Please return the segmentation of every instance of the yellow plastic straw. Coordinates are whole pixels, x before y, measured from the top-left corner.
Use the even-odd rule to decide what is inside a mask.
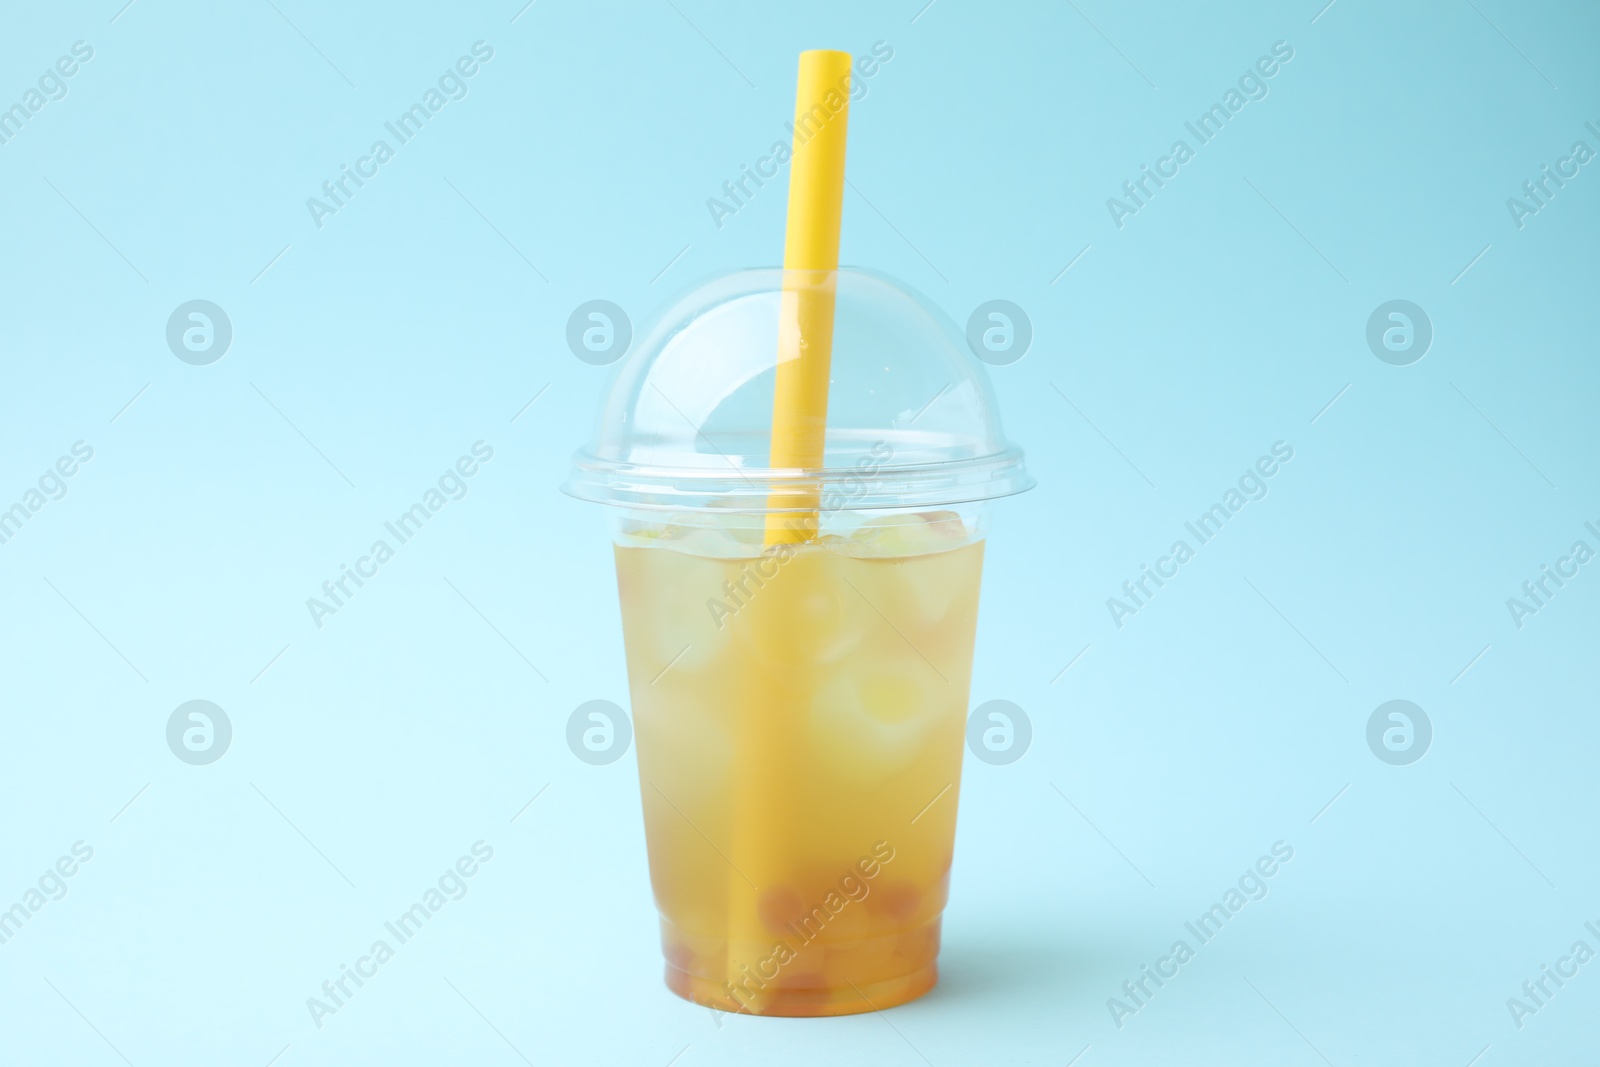
[[[844,178],[851,56],[842,51],[812,50],[800,53],[791,168],[770,459],[769,467],[817,470],[823,463]],[[794,721],[804,702],[800,679],[772,675],[752,687],[736,728],[731,822],[727,978],[738,985],[756,961],[742,956],[758,944],[770,949],[775,933],[764,926],[759,906],[762,891],[778,889],[794,878],[784,861],[796,839],[787,762],[796,748]],[[769,497],[764,541],[769,545],[807,541],[817,533],[820,485]],[[791,618],[790,593],[779,582],[765,592],[767,618]],[[777,991],[770,985],[753,990],[752,983],[741,985],[741,1006],[760,1013]]]
[[[769,465],[773,468],[819,469],[823,462],[835,300],[834,276],[838,263],[844,183],[851,55],[840,51],[812,50],[800,55],[784,260],[785,282],[780,313],[779,349]],[[765,539],[768,544],[805,541],[817,527],[818,488],[814,486],[770,500]],[[798,509],[801,513],[779,514],[776,509]]]

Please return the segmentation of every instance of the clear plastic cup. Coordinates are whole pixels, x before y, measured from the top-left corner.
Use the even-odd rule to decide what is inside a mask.
[[[800,277],[772,270],[739,272],[698,288],[667,310],[621,366],[604,401],[595,439],[577,454],[566,492],[618,508],[615,550],[652,885],[661,917],[667,985],[681,996],[728,1011],[804,1016],[849,1014],[901,1004],[932,988],[951,864],[988,502],[1031,487],[1019,450],[1006,443],[985,373],[950,320],[908,289],[880,275],[850,270]],[[824,462],[818,470],[773,469],[768,461],[782,303],[801,284],[827,290],[835,310]],[[766,527],[772,515],[797,532],[793,543],[774,543]]]

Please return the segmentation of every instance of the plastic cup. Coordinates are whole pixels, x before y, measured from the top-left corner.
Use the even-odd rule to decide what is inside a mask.
[[[668,986],[683,997],[729,1011],[798,1016],[850,1014],[901,1004],[932,988],[952,860],[983,551],[990,501],[1031,487],[1019,450],[1006,443],[987,379],[951,321],[909,290],[879,275],[847,270],[803,279],[774,270],[741,272],[700,287],[666,311],[616,373],[591,444],[577,454],[567,492],[617,508],[615,552],[651,879],[660,916]],[[835,301],[832,370],[823,464],[813,469],[772,468],[768,462],[782,300],[803,284],[827,285]],[[771,543],[771,521],[796,524],[796,541]]]

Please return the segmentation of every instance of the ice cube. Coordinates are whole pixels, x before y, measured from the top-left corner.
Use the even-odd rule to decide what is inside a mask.
[[[632,546],[664,547],[688,554],[716,559],[746,559],[758,555],[764,546],[764,528],[759,517],[686,512],[661,512],[658,518],[647,514],[631,516],[623,520],[618,540],[622,544]]]
[[[729,630],[718,612],[708,607],[708,601],[721,597],[723,585],[731,571],[729,562],[676,551],[667,548],[619,545],[616,554],[619,592],[622,602],[624,631],[630,668],[646,679],[658,677],[665,670],[690,672],[712,666],[729,642]]]
[[[894,557],[916,555],[947,550],[961,545],[969,539],[965,524],[957,513],[950,511],[931,511],[880,516],[866,522],[854,532],[851,539],[869,555],[879,557]]]
[[[957,613],[974,611],[981,562],[981,546],[971,543],[943,552],[862,560],[853,579],[861,594],[914,645],[922,649],[944,647],[941,637],[951,625],[961,625]]]
[[[747,580],[739,591],[744,597],[736,617],[727,623],[763,661],[774,665],[810,667],[837,662],[857,647],[878,621],[862,598],[842,580],[845,574],[836,555],[815,544],[796,547],[791,557],[771,556],[750,567],[762,581]]]
[[[909,766],[936,724],[940,681],[919,659],[859,663],[849,670],[836,671],[823,678],[814,695],[808,726],[808,742],[819,767],[832,768],[854,785],[876,785]]]

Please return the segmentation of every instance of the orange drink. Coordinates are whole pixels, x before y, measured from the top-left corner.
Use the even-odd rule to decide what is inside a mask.
[[[711,528],[663,524],[620,537],[616,558],[652,884],[661,919],[668,985],[684,997],[727,1010],[782,1015],[833,1015],[884,1008],[917,997],[935,983],[940,917],[948,892],[983,550],[953,512],[879,518],[848,536],[764,546]],[[755,715],[780,757],[763,761],[759,782],[735,773],[740,720]],[[740,870],[734,820],[748,805],[759,805],[768,859],[761,869]],[[740,885],[754,898],[757,924],[732,925]]]

